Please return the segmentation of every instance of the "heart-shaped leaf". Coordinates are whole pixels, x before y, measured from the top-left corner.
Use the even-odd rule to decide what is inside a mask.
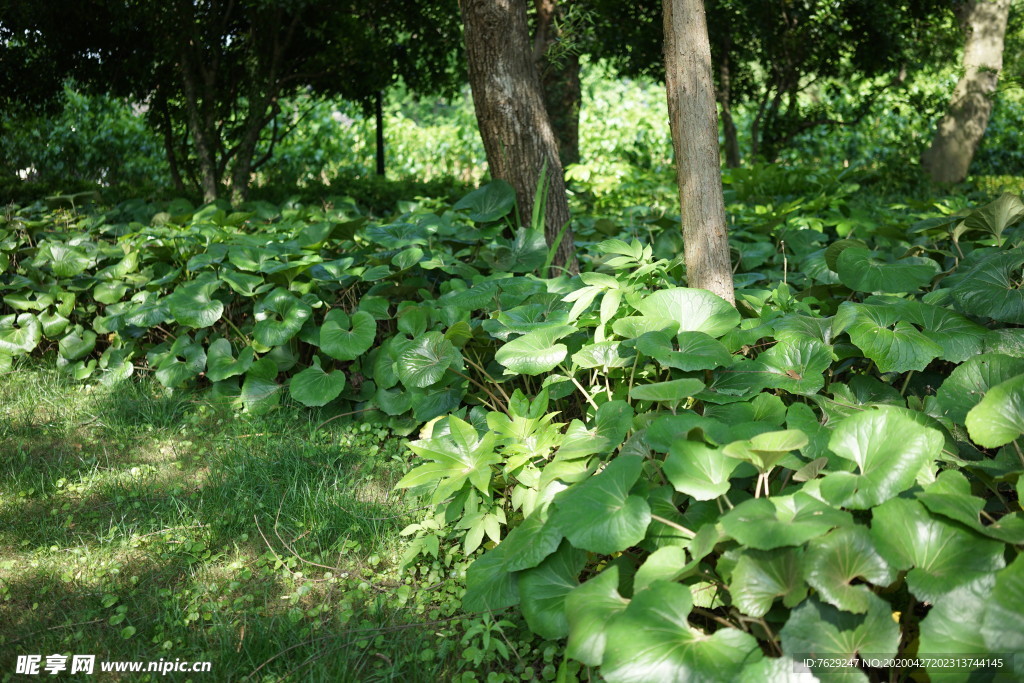
[[[867,509],[878,505],[911,487],[921,469],[935,460],[941,453],[945,440],[938,430],[925,427],[896,409],[882,408],[849,415],[834,428],[828,447],[839,456],[857,464],[860,473],[835,472],[822,481],[822,493],[841,506],[856,509]]]
[[[608,627],[602,673],[608,683],[649,683],[653,681],[733,681],[744,666],[760,659],[762,655],[753,636],[737,629],[723,627],[711,635],[691,627],[687,619],[694,603],[689,588],[676,583],[658,582],[644,590],[638,592],[625,610],[613,619]]]
[[[852,247],[841,251],[836,262],[836,270],[842,283],[851,289],[862,292],[889,292],[894,293],[913,292],[928,284],[941,270],[938,264],[931,259],[919,257],[908,257],[887,262],[876,259],[870,250],[858,247]]]
[[[968,412],[965,423],[972,440],[979,445],[986,448],[993,448],[1005,445],[1017,439],[1024,431],[1024,373],[992,387],[980,402]]]
[[[514,374],[536,375],[549,372],[566,358],[567,348],[564,344],[554,343],[559,339],[574,332],[576,328],[566,325],[555,325],[530,332],[502,346],[495,355],[495,360]]]
[[[515,205],[516,198],[514,188],[503,180],[496,180],[471,192],[454,204],[453,209],[457,211],[467,210],[470,220],[479,223],[495,221],[507,215]]]
[[[980,402],[991,388],[1016,376],[1024,373],[1024,358],[1016,358],[1001,354],[983,354],[971,358],[953,370],[938,390],[936,398],[951,420],[963,425],[969,411]]]
[[[651,332],[642,334],[637,341],[637,350],[657,360],[660,365],[687,371],[705,370],[731,364],[733,360],[732,356],[721,342],[702,332],[688,331],[677,335],[678,351],[673,347],[671,335],[667,332]]]
[[[243,405],[248,412],[255,414],[262,414],[272,409],[280,402],[281,392],[281,387],[276,381],[278,370],[276,363],[271,359],[265,357],[252,364],[245,376],[242,387],[240,398]]]
[[[574,589],[566,596],[565,605],[569,629],[569,635],[566,647],[566,655],[589,666],[597,666],[601,664],[606,646],[608,625],[613,618],[624,610],[630,602],[619,594],[619,573],[617,565],[611,565],[599,574]]]
[[[312,313],[311,306],[283,288],[277,288],[254,306],[254,316],[257,321],[253,329],[253,338],[265,347],[274,347],[284,344],[297,334]]]
[[[886,587],[895,580],[896,574],[877,551],[866,527],[858,525],[836,529],[826,536],[811,540],[806,555],[807,582],[818,591],[819,597],[830,604],[844,611],[862,614],[868,612],[872,591],[868,585],[854,584],[855,580],[865,581],[879,587]]]
[[[357,311],[350,317],[341,309],[332,309],[326,316],[320,328],[319,344],[322,351],[335,359],[343,361],[354,360],[366,352],[373,344],[377,331],[376,321],[370,313],[363,311]]]
[[[754,617],[765,616],[777,598],[782,597],[785,607],[794,607],[807,596],[807,587],[804,581],[803,550],[794,548],[781,548],[769,551],[748,550],[741,553],[732,572],[729,590],[734,606],[747,615]]]
[[[316,407],[325,405],[339,396],[344,388],[346,381],[344,373],[339,370],[333,370],[328,373],[322,369],[319,357],[314,356],[311,365],[291,378],[289,385],[290,396],[294,399],[305,406]]]
[[[420,388],[432,385],[440,381],[450,367],[459,363],[461,356],[458,350],[438,330],[427,333],[400,355],[397,361],[397,374],[405,386]]]
[[[168,387],[176,387],[197,376],[205,369],[207,357],[202,345],[193,341],[190,336],[186,334],[178,337],[167,353],[162,355],[156,367],[155,376],[160,383]]]
[[[875,362],[881,372],[905,372],[910,370],[921,371],[935,358],[943,354],[943,348],[923,334],[907,321],[900,318],[899,308],[880,305],[858,304],[847,302],[841,305],[835,320],[836,332],[845,330],[849,333],[851,341],[863,351],[866,356]]]
[[[698,442],[682,440],[673,442],[663,467],[665,475],[677,490],[691,496],[697,500],[711,500],[727,492],[730,488],[729,477],[739,464],[738,460],[726,456],[719,450]]]
[[[30,313],[23,313],[17,316],[11,315],[0,317],[0,352],[12,356],[30,353],[38,345],[42,338],[42,327],[37,317]]]
[[[179,324],[194,328],[202,328],[211,326],[221,318],[225,306],[221,301],[211,298],[211,294],[221,285],[216,281],[212,282],[194,282],[178,288],[166,298],[170,313]]]
[[[823,535],[832,528],[846,526],[853,522],[849,513],[834,508],[803,492],[799,492],[792,495],[752,499],[739,504],[721,518],[721,524],[727,533],[742,544],[756,549],[767,550],[787,546],[799,546],[811,539]]]
[[[69,361],[79,360],[91,353],[95,347],[97,336],[94,332],[77,327],[77,329],[73,331],[60,340],[58,347],[61,357]]]
[[[644,498],[628,492],[639,477],[644,459],[633,456],[619,456],[611,461],[603,471],[556,496],[551,521],[568,539],[574,547],[605,555],[622,551],[638,543],[643,539],[651,519],[649,506]]]
[[[667,319],[678,323],[680,332],[691,331],[703,332],[713,337],[720,337],[739,324],[740,316],[736,309],[720,297],[706,290],[687,288],[671,288],[654,292],[639,302],[636,307],[648,318]]]
[[[1000,321],[1024,325],[1024,289],[1019,284],[1024,276],[1021,269],[1024,264],[1024,247],[1018,247],[1011,250],[995,253],[979,262],[963,276],[952,290],[952,294],[960,310],[968,315],[983,315]]]
[[[566,596],[579,585],[578,577],[586,562],[586,553],[572,547],[568,541],[564,541],[556,552],[549,556],[539,566],[518,573],[518,589],[522,611],[531,630],[545,638],[552,639],[564,638],[570,632],[565,607]]]
[[[560,528],[550,521],[547,509],[538,509],[516,526],[501,543],[506,548],[506,557],[505,570],[516,571],[534,567],[558,549],[564,535]]]
[[[1003,567],[1003,543],[983,538],[955,523],[930,514],[920,502],[895,497],[872,511],[871,536],[880,555],[894,568],[901,571],[910,570],[906,578],[909,589],[919,600],[936,603],[948,592],[983,575],[993,572]]]
[[[212,382],[217,382],[246,373],[253,363],[254,357],[254,351],[251,346],[243,348],[236,359],[232,353],[232,347],[229,341],[223,338],[218,338],[209,345],[207,352],[207,363],[206,376]]]

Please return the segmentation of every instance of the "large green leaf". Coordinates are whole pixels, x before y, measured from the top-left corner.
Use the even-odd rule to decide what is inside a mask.
[[[637,544],[643,539],[651,519],[650,507],[644,498],[628,493],[639,477],[643,466],[643,458],[620,455],[609,463],[603,471],[561,493],[555,498],[551,523],[561,530],[575,547],[605,555],[622,551]]]
[[[930,512],[959,522],[983,535],[1014,544],[1024,544],[1024,517],[1019,513],[1007,514],[987,525],[981,523],[980,516],[985,504],[984,500],[971,494],[971,483],[962,472],[954,470],[947,470],[940,473],[933,482],[926,487],[924,491],[917,494],[917,498]],[[1024,485],[1024,478],[1019,478],[1018,485]]]
[[[995,585],[995,574],[986,574],[951,591],[932,607],[920,624],[920,637],[919,652],[928,654],[929,658],[964,658],[989,654],[981,627],[988,605],[992,604],[992,592]],[[925,667],[932,674],[942,674],[935,679],[958,683],[972,680],[969,671],[947,667]],[[1000,622],[997,627],[1000,634],[1005,632],[1006,622]],[[992,654],[999,654],[996,649]]]
[[[1014,377],[1024,373],[1024,358],[1016,358],[1000,354],[983,354],[971,358],[953,370],[940,387],[936,396],[938,401],[950,419],[959,424],[964,424],[969,411],[978,404],[991,388]]]
[[[646,317],[657,319],[666,319],[678,323],[680,332],[693,331],[703,332],[713,337],[720,337],[738,325],[741,317],[734,307],[720,297],[706,290],[687,288],[671,288],[654,292],[639,302],[636,306]]]
[[[625,401],[613,400],[602,404],[597,410],[589,428],[579,420],[573,420],[566,432],[565,437],[558,451],[557,459],[574,459],[597,453],[608,452],[619,447],[630,427],[633,417],[633,409]]]
[[[248,412],[255,414],[265,413],[273,408],[280,402],[281,394],[281,387],[276,381],[278,370],[276,363],[271,359],[265,357],[252,364],[246,374],[243,383],[240,398],[243,405]]]
[[[155,376],[160,383],[168,387],[176,387],[197,376],[205,369],[207,359],[206,354],[201,344],[194,342],[186,333],[176,339],[169,352],[163,355],[156,366]]]
[[[952,294],[960,310],[969,315],[983,315],[1000,321],[1019,324],[1024,324],[1024,290],[1019,283],[1024,279],[1022,268],[1024,264],[1024,247],[1018,247],[1008,251],[995,253],[978,263],[963,276],[952,290]]]
[[[972,440],[982,447],[991,448],[1002,446],[1015,440],[1024,432],[1024,373],[992,387],[980,402],[968,412],[965,423]]]
[[[326,316],[320,328],[319,341],[321,351],[338,360],[347,361],[357,359],[371,347],[376,336],[377,326],[372,315],[364,311],[357,311],[350,317],[341,309],[332,309]]]
[[[994,588],[983,619],[981,630],[986,646],[991,653],[1014,653],[1016,660],[1016,666],[1020,667],[1024,658],[1024,560],[1019,553],[1011,565],[997,574]],[[1020,669],[1016,668],[1016,672],[1020,674]]]
[[[867,677],[855,667],[832,666],[836,660],[850,660],[855,654],[869,655],[882,658],[896,656],[901,636],[899,626],[892,616],[892,610],[886,601],[871,593],[868,597],[866,614],[860,615],[844,612],[811,598],[792,612],[780,633],[784,653],[799,662],[808,659],[822,659],[833,660],[829,666],[812,667],[812,671],[823,683],[859,681],[868,681]]]
[[[346,381],[344,373],[339,370],[333,370],[328,373],[322,369],[319,357],[314,356],[311,365],[291,378],[289,382],[289,391],[293,399],[306,406],[316,407],[325,405],[339,396],[344,388]]]
[[[941,432],[921,425],[898,410],[881,408],[854,414],[842,420],[834,429],[828,447],[841,457],[857,464],[858,473],[838,472],[828,475],[822,483],[822,493],[838,505],[855,509],[867,509],[880,504],[912,486],[922,468],[936,459],[941,453],[945,441]]]
[[[490,431],[480,438],[472,425],[451,415],[448,419],[451,431],[450,435],[414,441],[408,444],[409,448],[418,455],[433,462],[415,468],[409,472],[395,485],[399,488],[428,485],[436,485],[434,500],[438,502],[458,491],[467,480],[485,495],[490,495],[491,465],[501,462],[501,457],[494,452],[496,437]]]
[[[509,532],[501,544],[505,549],[505,570],[510,571],[517,571],[534,567],[558,549],[564,535],[561,529],[549,520],[548,510],[543,508],[535,511]]]
[[[971,212],[963,221],[964,227],[970,229],[976,229],[989,234],[999,239],[1006,228],[1013,225],[1024,218],[1024,203],[1018,195],[1011,193],[1003,193],[1000,197],[986,205]]]
[[[943,350],[941,356],[944,360],[952,362],[962,362],[981,352],[989,330],[946,308],[912,301],[906,308],[906,316],[909,321],[921,327],[924,335],[941,346]]]
[[[559,339],[574,332],[575,328],[564,325],[556,325],[532,331],[502,346],[495,355],[495,360],[514,374],[536,375],[548,372],[558,365],[566,357],[567,348],[564,344],[554,343]]]
[[[459,362],[461,357],[459,351],[438,331],[432,331],[424,335],[398,357],[396,365],[398,376],[406,387],[422,388],[437,383],[445,374],[448,369]]]
[[[471,220],[475,222],[490,222],[502,218],[510,212],[515,205],[515,192],[511,185],[503,180],[495,180],[471,192],[458,201],[452,208],[457,211],[466,210]]]
[[[210,344],[207,351],[207,362],[206,377],[212,382],[217,382],[246,373],[253,363],[254,357],[254,350],[247,346],[240,351],[237,360],[232,354],[232,348],[228,339],[220,338]]]
[[[823,373],[831,365],[833,357],[830,347],[815,339],[801,339],[791,342],[781,341],[757,357],[757,362],[763,366],[766,373],[767,386],[803,395],[813,395],[820,391],[824,385]]]
[[[257,322],[253,329],[253,338],[265,347],[278,346],[288,341],[297,334],[312,313],[312,307],[283,288],[277,288],[254,306],[254,317]]]
[[[687,371],[704,370],[730,364],[733,360],[731,354],[721,342],[702,332],[691,331],[681,333],[676,337],[679,348],[675,350],[670,332],[651,332],[642,334],[637,341],[637,350],[657,360],[660,365]]]
[[[504,567],[506,556],[506,544],[502,543],[474,560],[466,572],[466,592],[462,601],[462,607],[466,612],[494,611],[515,605],[519,602],[519,593],[517,585],[517,575],[507,571]]]
[[[69,361],[79,360],[91,353],[95,347],[97,336],[94,332],[88,330],[84,330],[76,326],[77,328],[60,340],[58,347],[61,357]]]
[[[677,583],[659,582],[637,593],[627,608],[612,620],[608,628],[602,674],[609,683],[657,683],[714,682],[734,680],[744,667],[761,659],[762,655],[753,636],[737,629],[723,628],[710,635],[690,626],[688,619],[693,603],[690,589]]]
[[[881,587],[887,586],[895,580],[896,574],[876,550],[866,527],[858,525],[835,529],[826,536],[811,540],[807,550],[806,559],[807,582],[816,589],[821,599],[844,611],[861,614],[869,609],[872,592],[869,586],[853,582],[862,581]]]
[[[211,298],[211,294],[220,286],[219,281],[193,282],[178,288],[166,298],[170,313],[177,323],[194,328],[202,328],[211,326],[221,318],[224,310],[223,302]]]
[[[44,242],[39,248],[33,265],[37,267],[46,266],[59,278],[71,278],[84,272],[92,263],[92,259],[82,251],[72,246],[53,242]]]
[[[628,393],[633,400],[642,400],[660,402],[678,402],[685,398],[693,396],[703,390],[705,386],[700,380],[689,378],[654,383],[634,385]]]
[[[727,456],[747,461],[754,465],[761,472],[768,472],[782,459],[791,452],[802,448],[808,444],[808,436],[803,432],[796,429],[765,432],[756,435],[750,439],[731,442],[724,447],[722,452]]]
[[[738,460],[727,456],[718,449],[709,447],[699,441],[677,440],[671,446],[663,467],[665,475],[677,490],[699,500],[709,500],[719,497],[730,489],[729,477],[739,464]]]
[[[733,605],[748,616],[759,617],[766,615],[775,600],[781,596],[784,606],[792,608],[804,600],[807,594],[807,587],[804,580],[803,550],[795,548],[781,548],[769,551],[747,550],[741,553],[732,572],[729,590]]]
[[[870,250],[858,247],[844,249],[839,255],[836,264],[836,270],[842,283],[853,290],[863,292],[888,292],[892,293],[913,292],[928,284],[941,270],[938,264],[931,259],[919,257],[908,257],[887,262],[876,259]]]
[[[586,562],[586,553],[572,547],[568,541],[563,541],[559,549],[536,567],[518,573],[518,588],[522,612],[531,630],[545,638],[552,639],[564,638],[570,633],[565,604],[567,595],[579,585],[578,577]]]
[[[42,327],[37,317],[30,313],[23,313],[17,316],[13,314],[0,317],[0,353],[14,356],[29,353],[38,345],[42,338]]]
[[[601,664],[606,646],[608,626],[613,617],[621,613],[630,602],[618,593],[619,573],[617,565],[611,565],[601,573],[575,588],[566,596],[565,605],[569,629],[569,635],[566,647],[566,655],[589,666],[597,666]]]
[[[910,589],[919,600],[935,603],[952,590],[983,575],[993,572],[1003,567],[1003,543],[983,538],[955,523],[930,514],[920,502],[895,497],[874,509],[871,534],[879,554],[896,570],[908,570],[907,583]]]
[[[721,524],[727,533],[742,544],[756,549],[767,550],[787,546],[799,546],[811,539],[823,535],[831,529],[852,524],[851,514],[832,507],[803,492],[798,492],[792,495],[753,499],[741,503],[721,517]]]
[[[694,557],[688,560],[686,552],[681,546],[666,546],[659,549],[650,554],[641,566],[637,569],[633,582],[634,591],[638,592],[658,581],[675,581],[695,569],[701,558]],[[714,527],[710,524],[703,526],[698,534],[709,533],[705,530]]]
[[[921,371],[933,359],[943,354],[943,347],[923,334],[910,323],[900,317],[899,308],[880,305],[845,303],[841,305],[835,320],[836,331],[847,330],[852,342],[862,350],[866,356],[875,362],[881,372],[905,372],[910,370]]]

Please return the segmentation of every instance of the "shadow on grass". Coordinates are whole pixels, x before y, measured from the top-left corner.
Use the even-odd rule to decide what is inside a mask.
[[[367,437],[354,440],[345,428],[318,429],[318,416],[286,406],[260,419],[241,416],[189,394],[167,395],[151,383],[131,381],[87,392],[49,371],[31,370],[23,375],[0,378],[0,451],[17,453],[0,464],[0,549],[0,594],[0,672],[11,672],[16,654],[80,653],[120,660],[213,660],[216,680],[236,680],[266,663],[253,680],[436,680],[443,675],[426,659],[412,671],[407,662],[433,635],[391,595],[398,584],[376,579],[371,568],[386,568],[395,558],[397,533],[407,520],[392,490],[397,477],[393,446]]]

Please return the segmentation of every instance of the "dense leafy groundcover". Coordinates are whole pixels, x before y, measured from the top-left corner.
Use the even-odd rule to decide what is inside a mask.
[[[425,499],[427,514],[404,531],[411,541],[406,559],[472,557],[463,608],[471,611],[519,608],[533,631],[547,639],[567,638],[561,677],[595,666],[608,681],[785,680],[808,658],[814,676],[825,681],[912,675],[917,655],[926,674],[959,681],[1001,659],[1006,678],[1020,677],[1024,647],[1024,524],[1020,504],[1024,467],[1024,203],[1011,193],[979,208],[929,218],[893,211],[887,223],[790,221],[778,205],[736,220],[737,307],[686,285],[671,219],[639,220],[652,243],[610,237],[606,220],[580,225],[582,275],[540,279],[549,255],[541,235],[512,221],[511,188],[495,182],[448,206],[429,201],[408,205],[390,222],[371,221],[341,198],[317,206],[252,204],[246,206],[127,203],[105,213],[49,212],[42,204],[10,209],[0,225],[4,314],[0,321],[0,364],[33,352],[55,352],[57,364],[79,379],[116,383],[141,368],[170,388],[203,382],[216,397],[250,411],[269,411],[285,396],[411,434],[415,465],[398,485]],[[879,661],[834,664],[856,654]]]

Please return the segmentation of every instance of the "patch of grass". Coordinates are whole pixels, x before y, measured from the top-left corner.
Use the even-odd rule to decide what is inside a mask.
[[[445,559],[400,572],[401,530],[410,520],[393,487],[404,468],[402,443],[378,427],[324,420],[318,413],[287,405],[263,417],[240,415],[193,393],[167,393],[152,381],[132,380],[109,387],[81,385],[41,366],[23,365],[0,378],[0,647],[0,680],[11,681],[17,654],[95,654],[98,661],[211,661],[211,674],[197,674],[195,680],[334,681],[487,679],[508,681],[523,675],[552,675],[554,650],[542,649],[511,623],[461,616],[457,612],[463,566]],[[157,680],[158,674],[131,674],[131,680]],[[491,632],[512,647],[491,645]]]

